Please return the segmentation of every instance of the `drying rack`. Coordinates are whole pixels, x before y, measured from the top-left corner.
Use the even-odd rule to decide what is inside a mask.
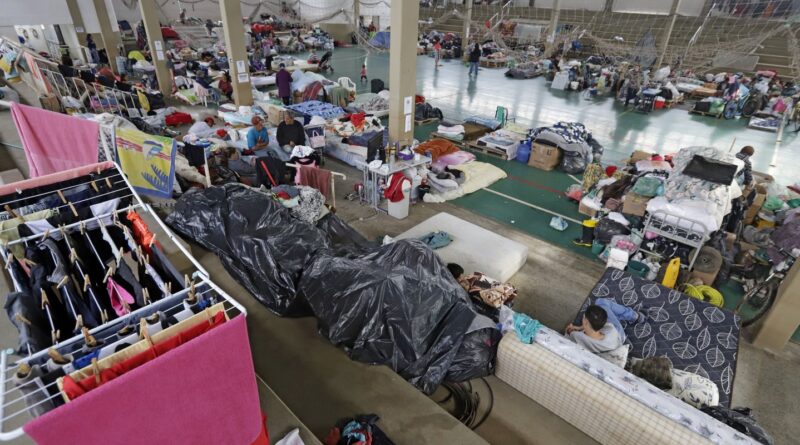
[[[9,350],[0,350],[0,441],[9,441],[21,437],[24,433],[22,426],[32,418],[27,410],[37,405],[27,406],[25,399],[31,394],[24,394],[11,382],[21,363],[40,364],[47,360],[53,350],[63,356],[79,350],[85,345],[87,338],[98,340],[106,340],[116,335],[120,328],[130,325],[143,318],[159,312],[169,312],[183,306],[184,300],[190,296],[201,298],[208,303],[222,303],[229,320],[237,316],[246,316],[247,312],[243,306],[210,280],[208,273],[182,244],[176,236],[156,214],[151,206],[143,201],[122,171],[119,165],[114,162],[113,167],[118,174],[110,176],[122,178],[125,187],[110,193],[123,192],[134,201],[131,205],[106,214],[94,216],[62,227],[58,230],[71,230],[81,226],[102,225],[104,219],[113,218],[115,214],[135,210],[144,215],[149,215],[190,262],[194,270],[185,274],[185,287],[115,319],[104,323],[92,329],[84,328],[83,333],[58,341],[50,348],[44,349],[14,361]],[[44,238],[48,232],[15,240],[0,248],[0,253],[5,263],[8,259],[8,246],[39,238]],[[56,383],[52,383],[38,390],[45,394],[37,404],[42,404],[57,397],[61,394],[50,395],[48,388]],[[83,184],[74,184],[58,190],[56,194]],[[13,280],[7,279],[7,283],[16,285]],[[64,204],[74,210],[72,204]],[[52,194],[53,190],[43,194]]]
[[[328,170],[331,174],[331,188],[332,204],[335,209],[336,206],[335,177],[339,177],[343,179],[343,180],[347,180],[347,176],[341,173]],[[294,163],[285,163],[286,166],[295,168],[299,170],[304,166]]]

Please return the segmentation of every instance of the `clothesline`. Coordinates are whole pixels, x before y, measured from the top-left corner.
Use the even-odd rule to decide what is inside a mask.
[[[342,178],[343,180],[347,180],[346,175],[341,173],[328,170],[320,169],[329,172],[331,175],[331,187],[332,205],[334,209],[336,207],[336,203],[335,184],[334,177],[338,176]],[[292,167],[300,170],[304,167],[310,167],[308,166],[304,166],[299,164],[291,163],[286,163],[286,166]]]

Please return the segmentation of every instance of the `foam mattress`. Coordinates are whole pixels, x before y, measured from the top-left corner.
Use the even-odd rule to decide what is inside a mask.
[[[507,282],[527,261],[528,253],[528,247],[447,213],[441,212],[396,237],[396,239],[404,239],[419,238],[431,232],[438,231],[445,231],[450,235],[453,241],[448,246],[435,250],[439,257],[446,263],[457,263],[464,268],[465,273],[480,272],[502,282]]]

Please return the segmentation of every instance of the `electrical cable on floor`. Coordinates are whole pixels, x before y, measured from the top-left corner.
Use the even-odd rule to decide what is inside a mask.
[[[481,398],[479,393],[474,391],[471,382],[464,382],[458,383],[448,382],[442,383],[441,387],[447,391],[447,395],[441,400],[435,400],[438,404],[443,406],[447,411],[465,425],[474,430],[484,423],[490,414],[493,408],[494,398],[490,384],[483,378],[478,379],[483,382],[488,392],[488,406],[478,421],[479,411],[480,413]],[[446,405],[452,406],[452,410],[448,409]]]

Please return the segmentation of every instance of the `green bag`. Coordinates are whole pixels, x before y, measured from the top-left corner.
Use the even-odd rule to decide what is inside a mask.
[[[632,188],[632,192],[637,194],[641,196],[650,197],[654,197],[658,195],[659,189],[662,184],[661,180],[657,178],[647,176],[649,177],[643,177],[638,179]]]

